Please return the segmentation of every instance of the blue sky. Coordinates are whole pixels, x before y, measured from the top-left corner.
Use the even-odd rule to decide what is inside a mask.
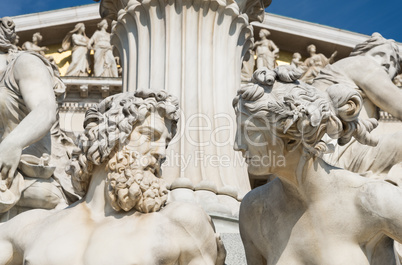
[[[369,35],[374,32],[379,32],[387,38],[392,38],[402,43],[402,0],[385,0],[381,1],[375,0],[351,0],[347,1],[331,0],[272,0],[271,6],[267,8],[267,12],[312,22]],[[94,0],[0,0],[0,17],[7,16],[13,16],[50,10],[94,3]]]

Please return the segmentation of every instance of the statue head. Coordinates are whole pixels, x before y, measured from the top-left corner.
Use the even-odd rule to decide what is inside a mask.
[[[259,37],[262,38],[266,37],[264,38],[266,38],[270,36],[270,32],[266,29],[260,29],[259,33]]]
[[[251,174],[258,175],[264,175],[272,172],[273,168],[261,167],[264,157],[271,155],[274,150],[277,155],[285,155],[298,149],[311,156],[319,156],[329,150],[327,144],[320,139],[327,133],[331,138],[336,139],[341,146],[347,143],[354,137],[362,144],[377,145],[377,140],[368,133],[377,126],[377,121],[373,119],[361,122],[358,117],[362,104],[362,99],[360,95],[355,89],[340,85],[333,85],[324,92],[304,83],[296,81],[299,76],[294,74],[295,69],[288,67],[277,67],[273,72],[267,69],[259,69],[254,73],[253,82],[242,86],[233,102],[237,118],[238,128],[235,141],[235,149],[242,152],[249,165],[248,169]],[[275,77],[276,81],[269,84],[260,81],[268,78],[263,76]]]
[[[316,52],[316,46],[313,44],[311,44],[307,46],[307,50],[310,55],[315,54]]]
[[[369,56],[376,60],[384,69],[389,75],[392,80],[401,70],[401,62],[402,64],[401,56],[398,45],[394,40],[390,39],[385,39],[381,34],[377,33],[373,33],[371,37],[362,43],[356,45],[352,52],[351,52],[350,56],[356,56],[360,55],[365,56]]]
[[[165,157],[165,150],[169,142],[175,133],[178,119],[178,103],[177,99],[163,91],[157,92],[150,90],[124,93],[105,98],[98,106],[87,111],[84,122],[85,132],[79,136],[79,148],[73,154],[70,166],[67,171],[72,177],[73,186],[78,194],[85,195],[93,173],[96,166],[102,165],[106,166],[108,173],[107,182],[108,186],[107,197],[115,210],[128,210],[135,209],[142,212],[150,212],[159,210],[164,204],[167,198],[166,186],[160,176],[160,167]]]
[[[107,29],[108,27],[108,23],[106,19],[103,19],[102,21],[97,24],[98,29],[102,29],[103,28]]]
[[[297,53],[293,53],[292,58],[297,61],[299,61],[302,57],[300,53],[296,52]]]
[[[17,36],[15,32],[15,25],[13,21],[10,17],[4,17],[0,19],[0,51],[7,53],[7,52],[12,51],[16,51],[18,50],[16,46],[15,45]]]
[[[69,31],[65,37],[62,42],[62,48],[61,48],[57,51],[60,52],[60,53],[66,51],[70,48],[72,40],[72,35],[77,34],[78,34],[82,35],[86,37],[85,30],[85,24],[83,23],[77,23],[74,28],[73,30]]]
[[[32,38],[33,42],[33,43],[38,44],[42,41],[43,37],[42,36],[39,32],[35,32],[37,33],[34,33]]]

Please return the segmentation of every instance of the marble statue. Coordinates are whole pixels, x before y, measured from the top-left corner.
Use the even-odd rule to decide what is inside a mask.
[[[276,60],[279,56],[279,49],[272,40],[269,40],[268,37],[270,36],[270,32],[266,29],[260,29],[259,34],[260,40],[256,41],[254,45],[254,48],[256,52],[256,68],[258,69],[263,67],[267,67],[267,68],[272,70],[273,69],[277,66]]]
[[[90,71],[90,62],[88,46],[89,44],[89,39],[85,33],[85,25],[82,23],[78,23],[73,30],[70,31],[63,40],[61,49],[59,49],[59,52],[67,51],[72,46],[71,62],[69,66],[65,75],[68,76],[88,76]]]
[[[378,33],[374,33],[368,40],[356,46],[349,57],[345,58],[325,67],[313,82],[313,86],[323,90],[334,84],[339,84],[350,87],[357,91],[363,96],[362,109],[359,115],[361,119],[370,118],[379,118],[379,112],[378,107],[394,116],[398,119],[402,119],[402,110],[401,106],[402,98],[402,92],[392,81],[400,70],[400,65],[401,59],[398,46],[393,40],[388,40],[384,38]],[[343,146],[336,145],[335,152],[326,155],[325,160],[329,163],[352,171],[361,173],[371,171],[375,176],[382,174],[385,178],[392,167],[402,161],[402,145],[399,145],[402,141],[402,132],[390,133],[386,131],[381,131],[375,132],[379,137],[379,144],[375,147],[370,147],[362,145],[355,140],[353,140]]]
[[[241,74],[241,81],[244,82],[250,82],[251,79],[254,72],[255,64],[255,60],[254,56],[255,54],[252,48],[250,48],[245,55],[242,63]]]
[[[176,202],[165,204],[168,196],[164,181],[160,177],[160,165],[166,154],[166,148],[176,131],[176,124],[179,116],[177,100],[163,91],[155,92],[148,90],[124,93],[109,97],[87,112],[84,123],[85,131],[79,138],[80,149],[75,152],[68,170],[72,175],[75,188],[84,195],[83,199],[66,209],[52,211],[34,210],[23,213],[0,226],[0,265],[13,264],[50,264],[165,264],[178,265],[197,264],[224,265],[225,251],[222,241],[214,231],[210,218],[196,205]]]
[[[304,63],[305,62],[301,61],[302,57],[300,53],[297,52],[292,55],[292,59],[290,65],[291,65],[297,68],[303,68],[304,64]]]
[[[28,51],[37,52],[43,56],[45,56],[45,52],[48,51],[48,48],[43,46],[44,47],[39,46],[40,42],[41,42],[43,37],[42,36],[39,32],[37,32],[33,34],[32,38],[32,42],[28,41],[26,42],[22,45],[22,49]]]
[[[92,45],[95,51],[94,58],[94,71],[93,75],[96,77],[118,77],[118,71],[116,62],[115,58],[113,54],[113,48],[110,42],[110,34],[106,31],[108,27],[108,23],[106,19],[103,19],[98,25],[98,29],[93,35],[89,41],[88,45],[88,49],[92,49]]]
[[[325,67],[325,66],[334,62],[334,59],[337,54],[337,50],[328,58],[324,55],[321,53],[316,53],[316,47],[313,43],[307,47],[308,54],[311,56],[304,61],[304,65],[306,68],[305,72],[301,79],[303,81],[307,83],[311,84],[313,80],[319,73],[321,69]]]
[[[62,183],[69,183],[63,179],[65,175],[56,174],[57,162],[52,152],[55,147],[59,149],[58,156],[68,156],[59,150],[63,150],[59,131],[56,123],[57,111],[56,97],[63,97],[65,88],[58,75],[58,70],[42,56],[35,52],[20,52],[15,45],[15,25],[11,18],[5,17],[0,20],[0,148],[0,168],[1,172],[0,189],[0,220],[4,221],[26,209],[38,208],[49,209],[66,207],[68,203]],[[53,142],[53,139],[59,139],[59,142]]]
[[[211,182],[217,187],[211,192],[217,201],[220,195],[225,196],[230,190],[230,197],[238,201],[251,189],[246,169],[240,156],[233,151],[233,143],[235,127],[233,107],[227,99],[229,95],[235,96],[237,90],[241,84],[241,72],[242,62],[247,52],[253,45],[253,29],[250,23],[255,19],[263,20],[264,9],[271,1],[248,0],[232,1],[218,1],[210,0],[196,1],[188,0],[171,2],[155,0],[148,1],[108,0],[101,0],[100,11],[102,18],[114,20],[112,31],[112,44],[119,52],[122,68],[123,91],[133,91],[151,87],[165,90],[179,99],[183,117],[179,127],[180,137],[169,145],[167,152],[167,160],[173,162],[163,164],[163,178],[172,185],[178,180],[188,178],[192,184],[187,186],[186,181],[178,181],[180,186],[175,185],[176,191],[185,191],[195,193],[199,190],[211,189]]]
[[[378,141],[369,132],[378,125],[376,119],[359,119],[359,113],[364,101],[357,90],[342,84],[335,84],[322,91],[302,82],[294,81],[297,77],[292,69],[279,67],[273,71],[266,69],[257,70],[254,76],[254,82],[243,86],[233,102],[237,114],[238,130],[236,136],[235,149],[241,151],[248,165],[248,172],[257,175],[275,174],[277,178],[269,183],[253,190],[246,195],[241,203],[239,223],[241,236],[246,251],[247,263],[251,265],[290,264],[396,264],[391,237],[402,243],[402,211],[400,205],[402,198],[402,189],[382,180],[373,180],[341,168],[330,166],[320,156],[331,148],[321,139],[325,133],[343,145],[353,138],[364,144],[375,145]],[[272,163],[272,156],[279,158],[278,162]]]

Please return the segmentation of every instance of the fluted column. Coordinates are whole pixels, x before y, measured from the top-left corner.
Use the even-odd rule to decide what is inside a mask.
[[[250,189],[246,167],[241,156],[233,151],[233,144],[236,127],[235,115],[232,106],[232,100],[240,86],[241,65],[243,56],[252,43],[252,28],[249,23],[249,15],[258,17],[263,9],[260,1],[243,1],[239,2],[210,0],[148,0],[144,1],[132,0],[101,0],[101,15],[115,20],[112,41],[120,53],[123,70],[123,91],[134,91],[138,89],[164,89],[179,98],[182,114],[179,126],[178,135],[169,147],[167,160],[163,168],[163,177],[171,182],[180,177],[189,178],[195,186],[203,180],[214,182],[219,191],[233,185],[242,195]],[[257,10],[257,14],[251,13]]]

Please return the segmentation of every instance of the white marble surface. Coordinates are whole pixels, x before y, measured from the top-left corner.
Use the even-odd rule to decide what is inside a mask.
[[[327,144],[320,139],[325,133],[345,144],[353,137],[362,143],[375,146],[378,141],[369,133],[378,125],[375,119],[366,120],[358,118],[363,99],[357,91],[351,87],[339,84],[328,87],[325,92],[297,81],[291,83],[286,72],[278,69],[273,73],[256,71],[254,83],[243,86],[235,100],[235,107],[240,127],[236,139],[236,148],[243,153],[248,163],[248,171],[255,175],[266,175],[271,172],[278,176],[275,180],[248,193],[243,200],[240,209],[240,231],[245,249],[248,264],[328,264],[332,263],[347,264],[395,264],[395,256],[392,238],[402,243],[400,211],[399,203],[402,198],[402,190],[386,181],[372,179],[341,168],[332,167],[320,158],[321,154],[329,150]],[[264,75],[268,77],[276,75],[278,80],[272,85],[263,84],[260,80],[265,80]],[[284,157],[275,163],[264,164],[264,158],[273,156]]]

